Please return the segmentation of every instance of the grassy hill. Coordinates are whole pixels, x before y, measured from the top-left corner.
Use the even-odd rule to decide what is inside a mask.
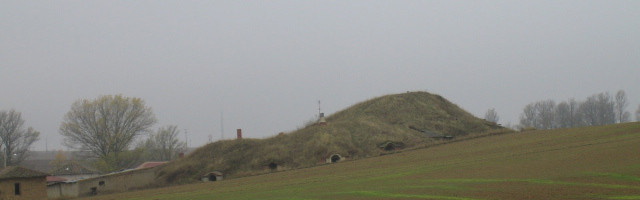
[[[393,154],[308,168],[214,182],[185,185],[97,197],[90,199],[136,199],[140,200],[185,199],[387,199],[610,199],[640,199],[640,123],[626,123],[614,125],[543,131],[532,131],[473,139]]]
[[[311,125],[290,133],[283,133],[267,139],[248,139],[219,141],[200,148],[186,158],[170,164],[163,168],[159,180],[168,183],[184,183],[197,181],[198,176],[211,171],[221,171],[228,177],[237,177],[311,166],[325,163],[328,158],[338,155],[348,160],[370,157],[388,153],[390,149],[396,150],[419,147],[441,142],[436,136],[449,136],[464,137],[472,133],[481,134],[501,133],[510,131],[497,125],[475,117],[440,96],[424,92],[410,92],[401,94],[383,96],[360,103],[327,117],[327,125]],[[386,144],[391,145],[387,150],[379,147]]]

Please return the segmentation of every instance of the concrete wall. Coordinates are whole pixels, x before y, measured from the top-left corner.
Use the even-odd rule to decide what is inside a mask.
[[[338,159],[334,162],[339,162],[344,160],[344,157],[340,156],[342,155],[337,154],[333,154],[327,158],[326,159],[326,163],[333,163],[332,157],[333,158],[335,156],[337,156]]]
[[[210,177],[212,174],[207,174],[206,176],[202,176],[201,179],[201,181],[206,182],[211,182]],[[216,178],[215,181],[222,181],[224,178],[222,174],[220,173],[218,174],[213,174]]]
[[[80,180],[70,183],[62,183],[54,184],[49,186],[48,194],[50,198],[65,197],[78,197],[94,195],[94,189],[96,194],[107,193],[122,192],[144,187],[154,183],[156,175],[154,168],[149,168],[145,169],[141,169],[109,174],[88,179]]]
[[[155,181],[155,177],[156,177],[154,168],[145,169],[135,170],[102,176],[89,179],[83,180],[78,181],[79,185],[78,184],[79,195],[82,196],[92,195],[91,192],[91,188],[96,187],[98,194],[102,193],[121,192],[143,187],[151,184]],[[102,180],[105,184],[101,184]]]
[[[43,175],[43,177],[31,178],[24,178],[8,179],[0,180],[0,199],[5,200],[23,200],[42,199],[46,199],[47,195],[46,190],[47,190],[46,183],[46,179]],[[20,183],[20,195],[15,195],[15,183]]]
[[[48,198],[53,198],[51,199],[66,197],[77,197],[78,193],[78,185],[75,181],[70,183],[55,183],[57,184],[47,186],[47,194]]]

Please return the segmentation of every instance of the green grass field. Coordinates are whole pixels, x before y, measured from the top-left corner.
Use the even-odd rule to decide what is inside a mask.
[[[387,155],[308,168],[226,180],[217,182],[193,184],[99,196],[90,199],[146,199],[150,200],[169,199],[454,199],[458,200],[473,199],[640,199],[640,123],[627,123],[616,125],[545,131],[532,131],[480,138]]]

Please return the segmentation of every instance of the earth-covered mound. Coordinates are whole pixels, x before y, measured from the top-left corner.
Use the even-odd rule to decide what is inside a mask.
[[[162,168],[158,178],[165,183],[183,183],[196,181],[201,176],[209,172],[216,171],[224,173],[226,177],[242,176],[267,172],[312,166],[329,162],[376,156],[402,149],[420,147],[446,140],[456,139],[471,134],[506,131],[502,126],[475,117],[441,96],[424,92],[407,92],[407,93],[383,96],[359,103],[326,118],[326,124],[313,124],[290,133],[281,133],[268,139],[244,139],[219,141],[203,146],[185,158],[174,161]]]

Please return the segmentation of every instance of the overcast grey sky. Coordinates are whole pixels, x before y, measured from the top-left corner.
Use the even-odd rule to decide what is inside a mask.
[[[367,1],[3,1],[0,10],[0,110],[14,109],[21,112],[26,123],[42,133],[40,141],[35,144],[35,149],[44,151],[46,138],[50,150],[62,148],[58,127],[73,102],[80,99],[93,99],[101,95],[116,94],[142,98],[152,108],[159,122],[156,126],[175,125],[188,130],[191,146],[204,145],[211,133],[216,141],[220,136],[220,112],[224,112],[224,130],[226,138],[234,137],[236,128],[242,128],[246,137],[262,138],[294,129],[317,114],[317,101],[321,99],[323,112],[330,114],[367,99],[387,94],[421,90],[439,94],[479,117],[489,108],[495,108],[501,117],[501,123],[516,124],[523,107],[530,102],[547,99],[564,100],[573,96],[579,100],[599,92],[625,90],[630,100],[629,111],[635,110],[640,102],[640,1]]]

